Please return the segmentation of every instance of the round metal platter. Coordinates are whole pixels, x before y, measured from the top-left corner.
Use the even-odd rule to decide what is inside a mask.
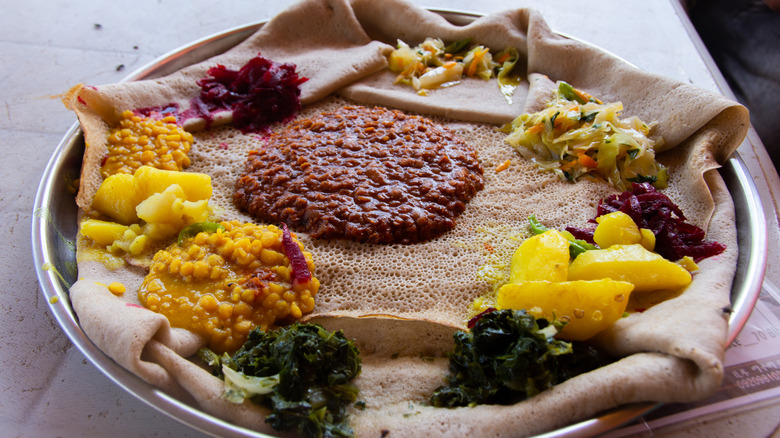
[[[49,160],[36,195],[32,225],[32,246],[36,272],[44,296],[51,304],[52,313],[73,344],[102,372],[114,382],[150,406],[195,429],[211,435],[265,437],[269,436],[230,423],[202,412],[199,408],[176,399],[152,386],[116,363],[93,344],[82,330],[77,317],[70,304],[67,287],[77,279],[75,245],[78,209],[69,183],[79,178],[84,146],[81,130],[77,122],[65,135]],[[760,292],[766,263],[766,224],[758,192],[747,169],[736,153],[720,170],[734,201],[736,209],[739,252],[738,266],[731,293],[732,305],[728,342],[733,341],[747,320]],[[245,39],[261,27],[264,21],[230,29],[194,42],[165,55],[129,75],[124,81],[148,79],[163,76],[226,51]],[[541,435],[545,437],[586,437],[598,435],[633,420],[657,407],[658,403],[638,403],[617,408],[587,420]],[[447,10],[432,10],[454,24],[464,25],[476,19],[480,14]]]

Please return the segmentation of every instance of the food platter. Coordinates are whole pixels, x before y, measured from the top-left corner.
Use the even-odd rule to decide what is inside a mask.
[[[174,398],[155,388],[117,364],[93,344],[81,329],[78,319],[70,306],[66,284],[76,281],[74,243],[77,231],[76,217],[78,209],[74,201],[70,183],[78,178],[84,144],[79,125],[74,125],[59,144],[47,166],[37,192],[32,230],[32,242],[35,266],[44,296],[51,303],[51,310],[60,325],[74,344],[99,369],[113,381],[149,405],[194,428],[207,433],[223,436],[265,436],[239,427],[204,413],[196,407]],[[738,236],[740,252],[737,273],[732,289],[732,312],[730,322],[729,341],[733,340],[747,319],[760,290],[766,255],[766,237],[765,222],[756,189],[749,174],[739,156],[735,155],[726,164],[721,171],[736,205]],[[126,81],[160,77],[229,49],[259,29],[264,23],[253,23],[225,31],[197,41],[163,56],[128,76]],[[613,428],[653,409],[657,405],[645,403],[622,407],[596,417],[547,434],[544,436],[591,436]],[[452,11],[434,11],[455,24],[464,24],[476,19],[477,14]]]

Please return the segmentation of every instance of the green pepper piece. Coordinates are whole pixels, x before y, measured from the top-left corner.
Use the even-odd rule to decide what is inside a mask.
[[[213,222],[201,222],[199,223],[195,223],[188,226],[181,230],[177,238],[177,244],[181,245],[185,239],[193,237],[199,233],[204,232],[213,233],[220,229],[224,230],[225,228],[221,224]]]
[[[580,104],[584,104],[588,102],[580,96],[571,85],[563,81],[559,81],[558,90],[558,94],[565,99],[578,102]]]
[[[536,218],[535,215],[531,215],[530,217],[529,215],[529,222],[531,231],[536,235],[541,234],[549,230],[549,228],[540,223]]]
[[[570,257],[573,259],[587,250],[599,249],[596,246],[580,239],[576,239],[571,233],[565,231],[561,233],[569,242]],[[541,234],[549,230],[549,228],[540,223],[535,217],[535,215],[531,215],[529,218],[530,229],[534,235]]]
[[[454,54],[459,52],[463,50],[469,46],[473,38],[470,37],[468,38],[453,42],[444,48],[444,52]]]

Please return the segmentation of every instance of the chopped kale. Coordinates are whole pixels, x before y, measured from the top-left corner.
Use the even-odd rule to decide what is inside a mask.
[[[287,327],[265,332],[259,329],[253,329],[244,345],[231,357],[224,356],[215,364],[216,355],[201,352],[201,357],[206,359],[217,375],[221,375],[222,365],[251,377],[267,377],[278,376],[279,382],[268,395],[255,395],[252,400],[270,407],[272,413],[265,419],[276,430],[296,429],[300,433],[312,437],[351,437],[353,433],[347,424],[347,406],[357,400],[358,389],[351,381],[361,372],[361,362],[357,348],[341,331],[333,333],[315,324],[295,323]]]
[[[536,319],[523,310],[499,310],[484,314],[469,332],[459,332],[454,335],[455,348],[450,357],[450,374],[445,385],[437,389],[431,399],[431,404],[438,407],[454,407],[489,403],[494,404],[509,404],[521,401],[579,374],[586,372],[608,363],[595,349],[577,346],[575,354],[572,343],[553,339],[554,334],[562,323],[550,323],[544,319]]]

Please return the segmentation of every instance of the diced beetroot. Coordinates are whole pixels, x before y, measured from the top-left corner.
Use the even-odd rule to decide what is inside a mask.
[[[591,244],[595,244],[593,237],[594,235],[595,227],[589,228],[568,226],[564,229],[569,232],[577,239],[583,240]]]
[[[600,202],[597,217],[616,211],[621,211],[631,216],[640,228],[646,228],[652,230],[656,237],[656,244],[655,251],[667,259],[675,261],[687,256],[691,257],[696,261],[722,253],[725,249],[724,245],[716,242],[704,241],[705,233],[702,229],[692,224],[685,222],[686,218],[678,206],[666,195],[658,191],[649,183],[634,183],[631,190],[616,195],[612,195]],[[576,237],[588,241],[586,237],[579,236],[567,228]]]
[[[304,255],[296,241],[294,241],[286,224],[282,223],[283,235],[282,245],[285,254],[290,262],[293,280],[293,284],[307,284],[312,278],[311,273],[308,268],[308,264]]]
[[[197,116],[207,120],[207,125],[211,123],[213,113],[222,110],[233,110],[233,125],[244,133],[265,131],[272,123],[288,121],[300,110],[300,85],[309,79],[297,75],[295,64],[278,64],[258,55],[237,71],[229,69],[220,64],[208,70],[209,77],[199,80],[198,84],[201,88],[201,95],[191,100],[191,108],[186,113],[187,117]]]
[[[171,103],[162,106],[143,108],[135,109],[133,112],[137,115],[142,117],[156,120],[160,120],[163,118],[171,115],[177,118],[177,123],[179,120],[179,105],[175,103]]]

